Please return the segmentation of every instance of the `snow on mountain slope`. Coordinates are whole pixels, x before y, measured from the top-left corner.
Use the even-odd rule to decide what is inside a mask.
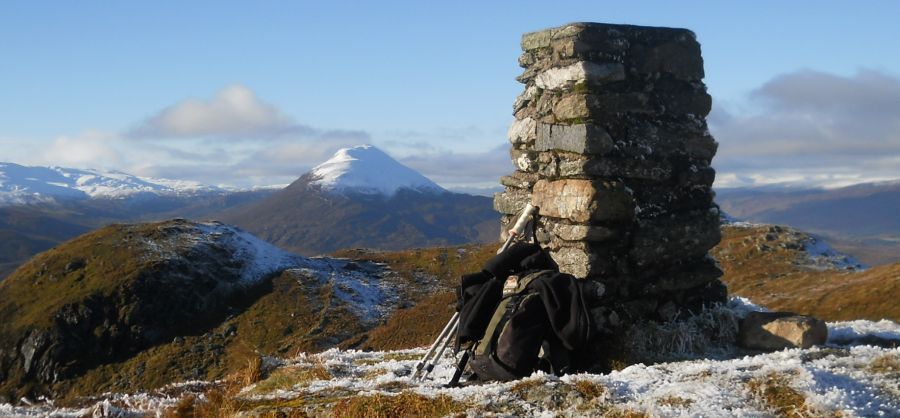
[[[439,193],[445,190],[419,173],[401,164],[382,151],[369,144],[353,147],[340,149],[328,160],[312,169],[311,174],[315,179],[309,184],[319,186],[324,190],[339,192],[355,192],[369,194],[381,194],[389,196],[401,189],[410,189],[422,192],[430,192]]]
[[[839,252],[832,247],[822,238],[788,226],[761,224],[743,221],[738,221],[726,215],[722,220],[722,225],[727,228],[768,230],[763,236],[766,241],[759,243],[768,247],[778,246],[783,249],[787,249],[801,251],[803,256],[802,265],[807,268],[821,271],[830,270],[853,271],[861,271],[869,268],[850,255]]]
[[[343,302],[363,321],[374,321],[391,311],[398,302],[394,284],[381,280],[380,274],[364,265],[357,264],[348,269],[349,260],[326,258],[309,258],[286,252],[238,228],[215,221],[192,223],[176,221],[172,225],[160,226],[164,238],[144,241],[153,257],[169,260],[176,258],[181,254],[200,254],[224,251],[231,255],[238,269],[241,285],[254,285],[272,273],[284,270],[297,270],[299,277],[308,277],[334,289],[334,295]]]
[[[390,404],[389,398],[420,400],[449,405],[450,415],[485,416],[587,417],[600,416],[695,417],[839,416],[844,417],[896,417],[900,404],[900,349],[866,345],[845,345],[843,335],[850,333],[857,337],[876,336],[900,342],[900,324],[889,321],[854,321],[828,324],[831,337],[826,346],[749,355],[737,355],[717,360],[711,358],[646,365],[638,364],[605,374],[578,374],[558,377],[541,373],[513,382],[477,384],[454,388],[443,387],[454,372],[455,357],[448,351],[427,382],[410,382],[410,376],[425,348],[385,352],[370,352],[334,349],[318,354],[302,354],[290,359],[267,358],[266,362],[275,369],[269,373],[270,380],[246,387],[237,395],[237,405],[256,405],[257,409],[244,411],[250,416],[265,415],[292,404],[311,416],[331,416],[328,409],[347,399],[374,397],[377,404]],[[217,383],[195,381],[175,384],[149,393],[137,394],[109,394],[82,408],[63,409],[46,403],[29,407],[0,405],[0,414],[7,416],[127,416],[141,414],[162,414],[192,394],[203,402],[203,393]],[[759,309],[743,300],[733,300],[729,305],[736,313]]]
[[[116,171],[106,171],[57,167],[44,167],[24,166],[12,163],[0,163],[0,205],[25,204],[53,201],[57,198],[72,199],[101,198],[121,198],[143,193],[149,193],[159,195],[189,195],[198,193],[224,191],[220,188],[189,181],[159,179],[140,177]]]

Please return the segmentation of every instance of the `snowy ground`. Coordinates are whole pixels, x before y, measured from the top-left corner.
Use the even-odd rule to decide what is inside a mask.
[[[366,352],[334,349],[318,354],[274,361],[279,365],[272,375],[299,376],[312,369],[326,371],[327,380],[320,377],[291,380],[273,387],[264,382],[244,388],[239,397],[258,401],[286,399],[331,399],[349,396],[414,392],[428,397],[447,396],[463,405],[469,416],[597,416],[603,413],[641,413],[656,417],[701,417],[718,416],[763,417],[776,416],[776,405],[766,401],[763,392],[769,388],[795,394],[800,398],[798,416],[900,417],[900,348],[887,348],[871,345],[852,345],[869,338],[900,344],[900,324],[883,320],[829,323],[830,338],[827,346],[808,349],[796,349],[718,360],[705,359],[647,365],[639,364],[606,374],[582,374],[559,377],[540,374],[515,382],[474,385],[458,388],[441,387],[452,376],[454,360],[448,354],[426,382],[410,382],[410,375],[425,348],[388,352]],[[47,403],[29,407],[0,406],[1,416],[75,416],[90,414],[105,416],[156,415],[175,404],[184,393],[201,393],[211,384],[202,382],[187,382],[144,394],[130,395],[110,394],[85,409],[58,409]],[[738,299],[730,304],[742,313],[756,308]],[[598,389],[591,397],[575,389],[586,384]]]

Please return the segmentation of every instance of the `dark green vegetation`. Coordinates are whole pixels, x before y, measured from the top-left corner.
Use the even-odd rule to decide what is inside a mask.
[[[855,256],[863,262],[872,265],[900,262],[900,205],[900,183],[864,184],[831,190],[778,188],[768,189],[717,189],[716,201],[726,213],[740,219],[769,224],[788,225],[809,232],[827,236],[835,248]]]
[[[267,241],[289,250],[308,255],[321,254],[347,248],[373,248],[381,250],[396,250],[421,247],[456,245],[473,242],[491,242],[499,235],[499,224],[490,198],[456,193],[428,194],[402,189],[393,196],[354,194],[348,195],[325,193],[309,185],[310,177],[306,174],[286,188],[259,202],[242,208],[229,211],[220,217],[223,222],[236,225]]]

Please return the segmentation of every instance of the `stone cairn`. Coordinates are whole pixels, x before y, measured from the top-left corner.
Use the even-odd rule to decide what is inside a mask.
[[[720,241],[719,214],[712,189],[715,173],[710,164],[718,145],[707,129],[705,118],[711,107],[711,98],[706,91],[700,46],[691,30],[592,23],[576,23],[523,35],[519,63],[525,70],[517,79],[527,87],[514,103],[515,120],[509,130],[511,157],[517,171],[500,179],[506,190],[495,195],[494,208],[504,215],[500,223],[504,235],[528,201],[541,210],[536,236],[566,273],[603,284],[591,302],[595,327],[608,336],[621,335],[628,326],[645,320],[667,321],[699,310],[702,306],[725,301],[726,288],[718,279],[722,273],[707,252]]]

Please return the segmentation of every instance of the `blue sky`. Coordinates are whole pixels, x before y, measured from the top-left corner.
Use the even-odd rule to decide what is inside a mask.
[[[605,2],[601,1],[429,2],[93,2],[5,1],[0,6],[0,161],[116,169],[138,174],[240,186],[287,183],[342,146],[368,141],[445,186],[496,186],[498,176],[513,171],[505,150],[512,103],[523,87],[515,81],[521,33],[577,21],[684,27],[694,30],[703,48],[707,87],[715,102],[710,128],[721,145],[716,162],[720,186],[780,183],[827,185],[900,178],[900,57],[898,53],[900,2]],[[235,107],[247,110],[247,114],[228,113]]]

